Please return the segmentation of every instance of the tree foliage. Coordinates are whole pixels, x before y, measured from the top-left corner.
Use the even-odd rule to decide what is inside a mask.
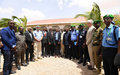
[[[16,16],[12,16],[12,18],[11,19],[7,18],[4,18],[0,19],[0,27],[7,27],[8,25],[8,21],[13,20],[15,21],[15,27],[16,25],[17,27],[20,26],[24,27],[24,31],[26,29],[27,21],[27,19],[25,15],[23,18],[19,18]],[[16,23],[15,19],[16,20],[18,21]]]

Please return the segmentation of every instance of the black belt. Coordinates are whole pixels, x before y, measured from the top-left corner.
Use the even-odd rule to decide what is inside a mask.
[[[102,47],[104,51],[105,50],[117,50],[117,48],[109,47]]]
[[[71,40],[72,42],[76,42],[78,40]]]
[[[93,46],[99,46],[101,44],[93,44]]]

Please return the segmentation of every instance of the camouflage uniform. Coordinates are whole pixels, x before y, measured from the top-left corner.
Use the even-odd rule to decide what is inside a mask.
[[[100,26],[98,29],[97,28],[93,34],[93,43],[92,41],[93,47],[92,46],[93,50],[93,56],[94,62],[96,66],[96,68],[99,70],[97,70],[99,74],[101,71],[101,65],[102,57],[97,55],[97,53],[101,46],[100,44],[102,43],[102,34],[103,30]]]

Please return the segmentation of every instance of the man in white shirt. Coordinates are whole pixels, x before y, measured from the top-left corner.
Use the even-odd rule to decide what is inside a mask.
[[[42,58],[41,57],[41,42],[43,38],[43,35],[41,31],[40,32],[40,28],[41,27],[37,26],[35,31],[33,33],[35,41],[34,44],[34,50],[35,48],[34,53],[35,60]]]

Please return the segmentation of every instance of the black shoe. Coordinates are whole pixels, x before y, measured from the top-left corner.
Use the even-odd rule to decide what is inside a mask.
[[[27,66],[27,64],[23,63],[22,62],[21,66]]]
[[[83,61],[79,61],[78,64],[84,63],[83,62]]]
[[[93,70],[92,66],[90,65],[88,65],[88,70]]]
[[[16,66],[18,70],[21,70],[21,67],[20,66]]]
[[[83,63],[83,66],[86,66],[87,63]]]
[[[29,65],[29,62],[26,62],[27,65]]]
[[[12,71],[8,74],[15,74],[16,72],[17,71]]]
[[[35,62],[35,60],[33,59],[29,61]]]

